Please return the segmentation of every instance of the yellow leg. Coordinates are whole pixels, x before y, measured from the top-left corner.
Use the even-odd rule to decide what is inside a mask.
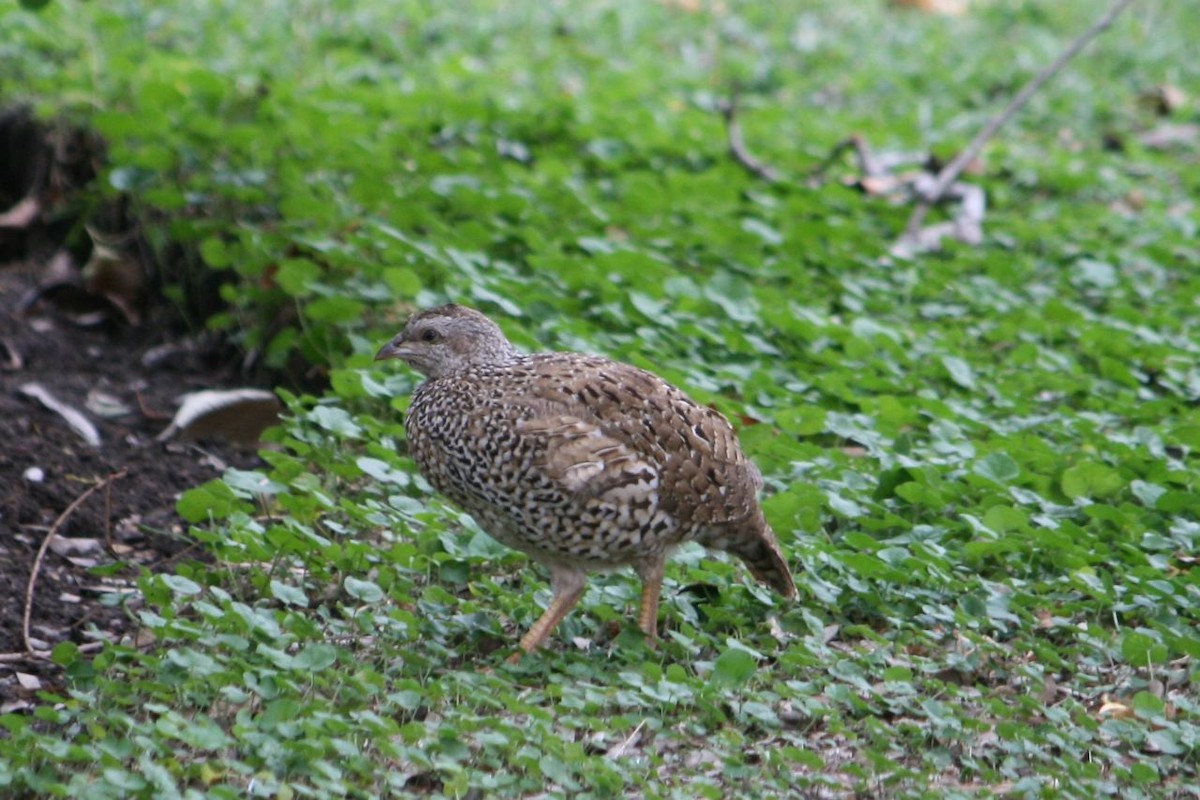
[[[508,662],[514,664],[519,663],[524,654],[532,653],[543,643],[562,620],[579,601],[584,593],[586,586],[586,575],[580,571],[552,568],[551,585],[553,593],[552,601],[541,616],[519,642],[520,650],[509,658]]]
[[[647,561],[640,562],[636,569],[643,583],[638,622],[640,628],[646,636],[647,645],[654,647],[657,637],[657,622],[659,602],[664,570],[664,558],[660,556]]]

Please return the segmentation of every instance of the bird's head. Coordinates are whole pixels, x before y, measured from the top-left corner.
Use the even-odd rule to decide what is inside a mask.
[[[425,376],[435,379],[464,372],[476,367],[500,363],[515,357],[516,351],[498,326],[482,313],[466,307],[450,304],[419,312],[409,319],[402,331],[378,351],[375,360],[398,358]]]

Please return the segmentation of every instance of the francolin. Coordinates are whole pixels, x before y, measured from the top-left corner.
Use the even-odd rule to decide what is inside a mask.
[[[586,573],[631,565],[643,582],[638,626],[653,642],[665,560],[676,545],[689,540],[737,555],[755,577],[789,599],[797,594],[787,563],[758,503],[761,475],[743,453],[729,423],[721,414],[690,399],[679,389],[647,371],[602,357],[560,352],[521,354],[493,321],[480,312],[457,305],[445,305],[415,314],[398,335],[380,349],[375,360],[399,358],[428,379],[415,390],[405,425],[411,455],[430,484],[471,515],[495,539],[530,556],[549,570],[554,599],[519,644],[526,654],[539,647],[585,592]]]

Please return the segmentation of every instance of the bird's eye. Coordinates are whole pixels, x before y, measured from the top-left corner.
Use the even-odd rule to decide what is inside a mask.
[[[421,334],[420,338],[422,342],[431,343],[437,341],[439,335],[434,329],[426,329]]]

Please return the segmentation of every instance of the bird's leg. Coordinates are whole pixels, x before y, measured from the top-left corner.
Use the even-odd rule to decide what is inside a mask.
[[[584,572],[555,566],[551,568],[551,587],[553,594],[552,601],[541,616],[519,642],[520,650],[508,659],[509,663],[519,663],[523,654],[531,653],[541,645],[572,608],[579,602],[586,588],[586,576]]]
[[[647,644],[654,648],[657,637],[657,622],[659,602],[664,572],[665,556],[659,555],[640,561],[636,566],[636,570],[642,581],[642,593],[638,620],[639,626],[645,635]]]

